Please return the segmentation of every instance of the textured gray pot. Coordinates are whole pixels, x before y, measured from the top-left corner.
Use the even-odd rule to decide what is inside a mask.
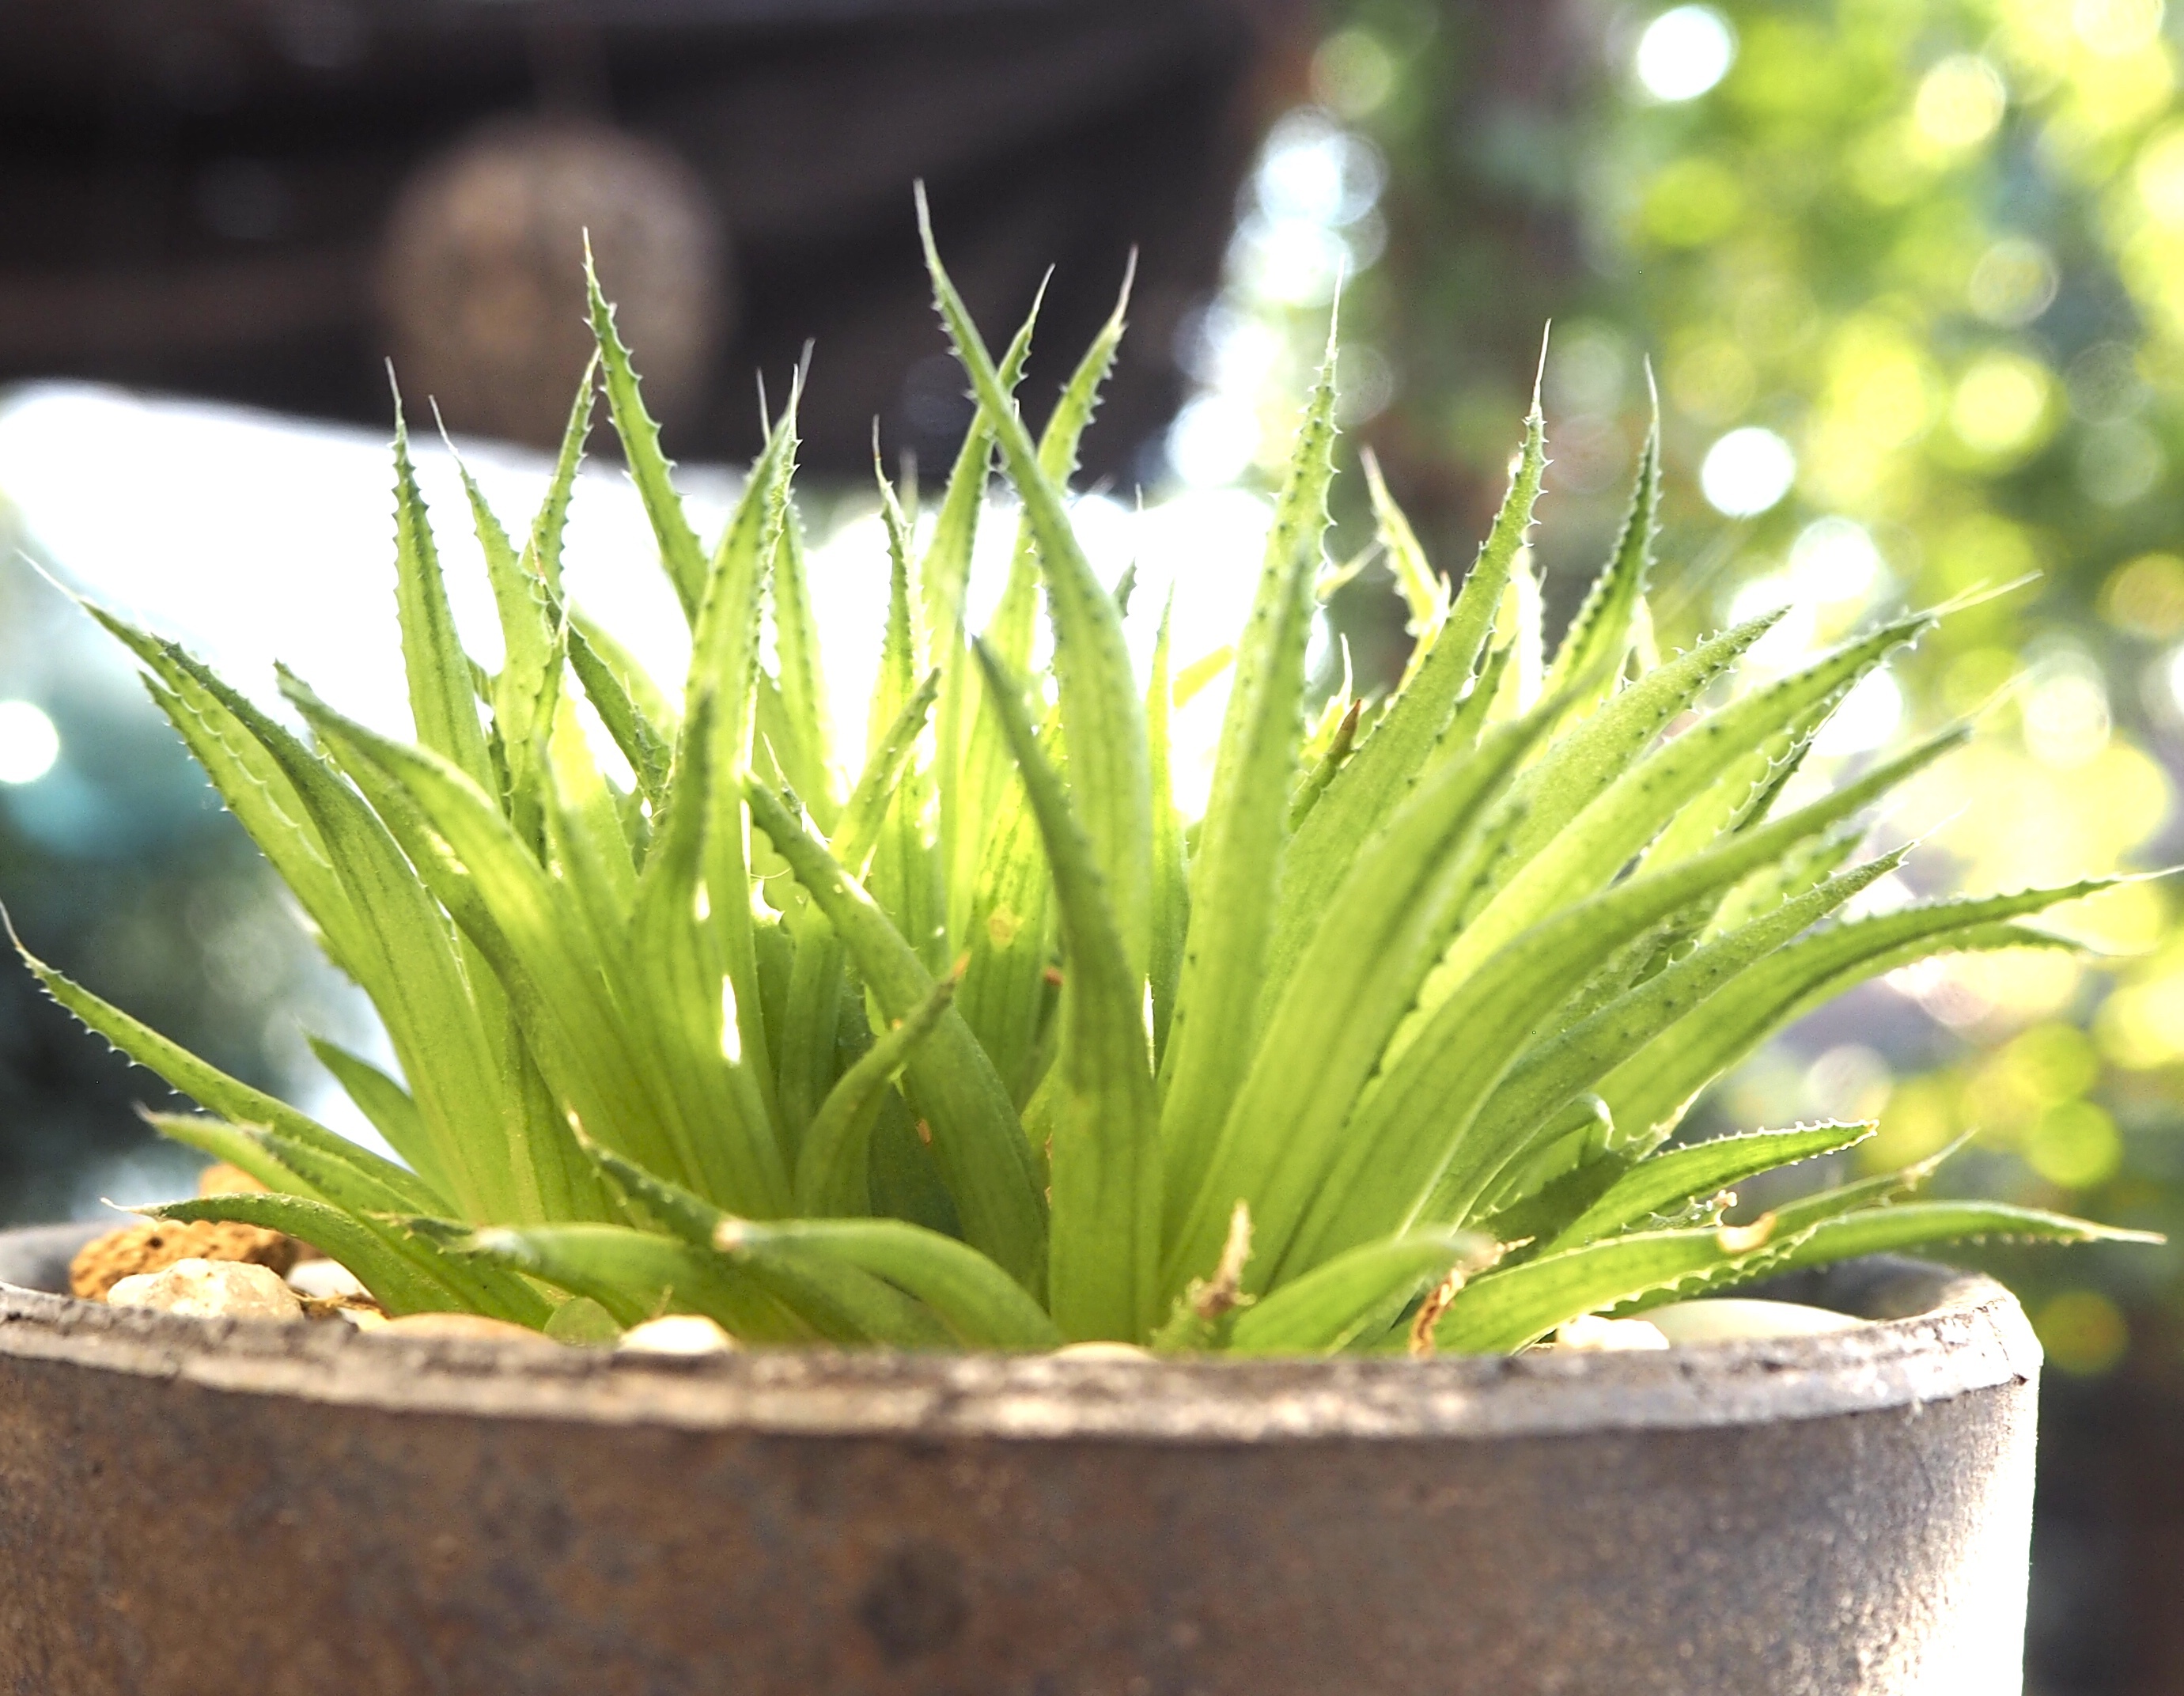
[[[1899,1260],[1849,1267],[1796,1293],[1890,1322],[1835,1335],[1639,1354],[1234,1364],[774,1353],[691,1361],[620,1358],[548,1347],[192,1321],[0,1287],[0,1691],[196,1696],[243,1692],[796,1696],[1393,1696],[1446,1692],[1684,1696],[2007,1695],[2019,1688],[2039,1354],[2016,1303],[1994,1283]],[[0,1238],[0,1279],[49,1285],[77,1233]]]

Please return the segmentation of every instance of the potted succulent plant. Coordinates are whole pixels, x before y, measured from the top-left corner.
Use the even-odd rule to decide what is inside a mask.
[[[1730,1224],[1736,1183],[1866,1135],[1834,1124],[1671,1146],[1691,1098],[1772,1030],[1848,984],[1941,949],[2068,946],[2030,919],[2099,883],[1841,916],[1903,853],[1858,859],[1862,811],[1964,738],[1953,728],[1794,807],[1784,791],[1837,701],[1935,616],[1906,615],[1741,695],[1724,688],[1768,618],[1659,656],[1645,615],[1660,463],[1649,441],[1621,541],[1551,660],[1520,580],[1546,451],[1535,400],[1501,516],[1452,597],[1374,477],[1380,543],[1412,604],[1418,646],[1398,691],[1305,711],[1334,438],[1331,351],[1309,398],[1242,633],[1205,816],[1179,816],[1169,773],[1177,672],[1164,622],[1145,678],[1123,642],[1128,589],[1096,578],[1072,529],[1067,484],[1123,322],[1119,305],[1035,441],[1014,406],[1033,326],[990,356],[927,232],[936,299],[980,408],[922,545],[883,477],[891,587],[867,756],[854,784],[835,770],[795,504],[793,392],[716,549],[693,533],[596,280],[597,342],[542,510],[518,540],[468,485],[506,655],[490,675],[462,651],[398,422],[398,600],[415,742],[378,735],[283,675],[306,741],[171,644],[93,606],[341,965],[380,1009],[403,1079],[321,1046],[398,1164],[209,1067],[37,960],[31,968],[85,1023],[204,1107],[159,1125],[262,1184],[145,1211],[277,1230],[347,1266],[385,1312],[501,1321],[508,1340],[202,1319],[0,1289],[0,1667],[22,1688],[176,1692],[270,1681],[343,1690],[1997,1690],[2015,1676],[2037,1352],[2013,1302],[1992,1284],[1870,1255],[1974,1235],[2081,1240],[2113,1232],[2025,1208],[1907,1198],[1924,1169],[1835,1189]],[[561,528],[599,387],[693,632],[687,683],[664,689],[563,593]],[[966,625],[972,543],[995,460],[1022,506],[1007,589],[983,633]],[[604,1342],[666,1314],[701,1314],[742,1347],[694,1358],[528,1344],[513,1328]],[[1769,1324],[1689,1299],[1763,1279],[1806,1300]],[[628,764],[627,787],[604,773],[575,708],[581,695]],[[1641,1351],[1518,1350],[1588,1331]],[[1041,605],[1054,631],[1051,675],[1032,666]]]

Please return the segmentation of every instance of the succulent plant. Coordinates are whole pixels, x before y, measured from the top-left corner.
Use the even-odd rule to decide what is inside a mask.
[[[1785,792],[1836,705],[1935,615],[1896,617],[1774,680],[1730,689],[1767,617],[1658,656],[1644,609],[1661,476],[1657,432],[1615,551],[1549,660],[1524,548],[1546,456],[1536,399],[1500,516],[1453,595],[1368,466],[1380,543],[1410,603],[1418,645],[1399,690],[1307,715],[1306,647],[1323,579],[1333,443],[1332,345],[1307,401],[1241,634],[1204,817],[1184,819],[1173,796],[1171,719],[1181,667],[1163,615],[1147,678],[1124,643],[1128,589],[1099,580],[1072,527],[1067,479],[1123,324],[1119,304],[1034,441],[1012,400],[1031,347],[1028,321],[994,361],[943,270],[926,226],[935,299],[980,408],[925,534],[880,477],[891,582],[867,756],[853,784],[833,766],[809,579],[794,500],[796,395],[791,393],[716,548],[694,533],[597,278],[588,295],[597,345],[538,516],[511,538],[464,473],[506,652],[489,674],[460,648],[398,417],[394,445],[398,616],[416,742],[366,729],[282,673],[307,742],[176,645],[92,606],[143,665],[148,689],[384,1021],[404,1081],[324,1042],[317,1051],[402,1159],[387,1161],[206,1064],[35,959],[54,997],[206,1111],[156,1123],[270,1186],[148,1210],[278,1227],[343,1261],[391,1311],[469,1310],[572,1335],[688,1310],[747,1340],[1023,1349],[1095,1339],[1235,1353],[1520,1348],[1566,1322],[1869,1252],[1985,1235],[2075,1240],[2120,1233],[2013,1206],[1903,1199],[1927,1168],[1829,1190],[1728,1225],[1739,1181],[1853,1144],[1871,1128],[1836,1123],[1669,1146],[1693,1097],[1773,1030],[1846,986],[1938,950],[2070,946],[2030,918],[2101,882],[1843,915],[1905,852],[1858,858],[1861,811],[1964,738],[1953,728],[1794,807]],[[665,689],[563,592],[562,527],[599,388],[693,635],[684,688]],[[1019,502],[1018,536],[999,611],[974,639],[964,615],[973,541],[996,462]],[[581,693],[628,763],[627,787],[604,774],[576,708]],[[1054,633],[1050,673],[1032,668],[1041,605]]]

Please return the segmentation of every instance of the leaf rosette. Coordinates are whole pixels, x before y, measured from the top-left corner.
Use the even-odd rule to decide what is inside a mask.
[[[340,1258],[391,1312],[454,1309],[543,1326],[574,1297],[627,1326],[668,1311],[704,1314],[748,1342],[1028,1350],[1094,1339],[1239,1354],[1524,1347],[1566,1323],[1858,1254],[1992,1236],[2074,1241],[2132,1234],[1997,1203],[1909,1199],[1926,1169],[1820,1191],[1745,1225],[1724,1223],[1736,1183],[1858,1142],[1869,1127],[1821,1125],[1674,1146],[1692,1101],[1776,1029],[1864,979],[1941,951],[2068,946],[2037,918],[2101,881],[1847,915],[1904,851],[1858,857],[1866,811],[1964,737],[1953,728],[1794,807],[1788,785],[1843,696],[1935,619],[1888,620],[1778,678],[1735,687],[1764,618],[1656,657],[1646,609],[1661,486],[1657,427],[1620,537],[1575,620],[1547,656],[1525,545],[1547,458],[1536,395],[1500,516],[1452,596],[1368,462],[1380,543],[1409,605],[1418,646],[1398,689],[1308,712],[1307,646],[1323,583],[1334,450],[1334,342],[1306,399],[1251,604],[1224,656],[1173,656],[1163,616],[1149,677],[1133,667],[1122,593],[1097,576],[1073,526],[1068,479],[1123,327],[1120,303],[1034,438],[1017,408],[1033,323],[994,359],[951,284],[925,225],[935,303],[979,408],[928,527],[913,526],[882,476],[890,594],[863,770],[838,769],[796,499],[794,393],[710,551],[688,522],[610,306],[587,271],[599,358],[583,377],[543,506],[519,543],[463,478],[507,656],[491,674],[463,651],[399,421],[394,443],[398,611],[415,739],[378,735],[282,677],[309,734],[294,734],[174,644],[92,607],[142,663],[147,688],[385,1024],[401,1079],[324,1043],[317,1050],[398,1158],[384,1160],[192,1056],[38,960],[30,963],[57,1001],[204,1109],[155,1123],[269,1186],[153,1210],[277,1227]],[[560,562],[571,494],[600,390],[693,639],[680,689],[654,678],[566,594]],[[1172,786],[1177,700],[1225,663],[1234,672],[1203,817],[1182,817]],[[1015,495],[1018,534],[998,609],[982,629],[967,622],[972,544],[998,473]],[[602,770],[577,708],[584,701],[627,762],[627,788]],[[1040,611],[1053,627],[1051,667],[1032,664]]]

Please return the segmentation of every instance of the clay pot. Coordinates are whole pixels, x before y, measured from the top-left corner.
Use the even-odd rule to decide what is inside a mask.
[[[1304,1696],[1466,1692],[1767,1696],[2014,1692],[2019,1687],[2039,1353],[2015,1302],[1993,1282],[1907,1261],[1869,1261],[1783,1292],[1885,1321],[1839,1333],[1628,1353],[1250,1364],[753,1351],[685,1358],[176,1319],[0,1287],[0,1688],[134,1696],[248,1690],[813,1696]],[[0,1278],[51,1285],[66,1238],[0,1236]]]

